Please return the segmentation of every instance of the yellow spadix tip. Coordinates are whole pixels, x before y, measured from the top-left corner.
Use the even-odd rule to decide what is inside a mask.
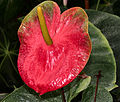
[[[42,33],[44,39],[47,45],[52,45],[53,43],[48,31],[45,19],[43,12],[41,7],[39,6],[37,9],[38,16],[40,24],[40,26]]]

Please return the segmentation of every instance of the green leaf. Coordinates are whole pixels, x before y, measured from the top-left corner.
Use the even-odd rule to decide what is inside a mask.
[[[18,52],[19,44],[17,33],[18,28],[20,24],[16,20],[16,18],[24,13],[25,13],[26,9],[28,6],[26,1],[22,0],[0,0],[0,91],[3,92],[8,92],[12,90],[14,85],[18,87],[22,84],[22,81],[18,73],[17,68],[17,56]]]
[[[40,94],[38,94],[33,90],[27,86],[25,85],[17,89],[10,94],[4,99],[3,98],[2,102],[22,102],[20,101],[25,102],[23,101],[27,102],[25,101],[32,102],[62,102],[62,97],[61,90],[59,89],[55,91],[49,92],[41,96],[38,95]],[[84,79],[77,78],[72,82],[68,85],[64,87],[65,93],[65,95],[68,101],[69,102],[80,92],[87,88],[88,84],[89,85],[91,79],[88,75],[88,77]]]
[[[87,10],[87,13],[89,17],[89,20],[97,27],[101,30],[109,42],[110,45],[112,49],[116,60],[117,72],[117,83],[120,87],[120,80],[119,82],[120,78],[120,60],[119,62],[120,58],[120,45],[119,47],[120,41],[120,17],[107,13],[98,11],[99,12],[92,10]]]
[[[89,32],[92,42],[92,50],[90,58],[86,66],[83,71],[88,75],[92,77],[91,85],[95,85],[96,84],[96,80],[97,80],[96,76],[100,70],[102,76],[99,81],[99,85],[106,88],[107,90],[111,90],[116,87],[118,86],[116,84],[115,86],[116,78],[116,65],[113,53],[111,48],[110,47],[108,42],[104,36],[99,29],[94,26],[93,24],[89,23]]]
[[[73,82],[69,84],[72,88],[70,88],[68,92],[67,91],[68,97],[67,98],[67,102],[71,102],[71,100],[75,98],[80,92],[87,88],[90,83],[91,79],[91,77],[90,76],[86,77],[88,78],[82,79],[81,80],[79,78],[74,79],[76,80],[75,82],[74,80]],[[76,82],[77,81],[79,82],[77,82],[77,85]],[[79,81],[77,80],[80,80],[81,81]]]
[[[0,101],[8,95],[7,93],[0,93]]]
[[[27,102],[25,101],[30,102],[39,102],[39,98],[38,95],[34,95],[34,92],[32,92],[32,95],[31,92],[32,91],[34,90],[30,89],[30,88],[26,86],[23,86],[17,89],[6,97],[6,98],[1,101],[4,102]]]
[[[17,68],[17,55],[18,51],[14,51],[16,50],[16,44],[10,43],[6,37],[4,29],[3,30],[0,26],[0,91],[3,92],[9,92],[10,89],[13,89],[13,86],[17,86],[17,87],[21,85],[22,81],[18,73]]]
[[[113,102],[112,96],[111,95],[106,89],[102,87],[98,87],[96,99],[96,102]],[[88,87],[83,93],[82,100],[81,102],[94,102],[95,92],[96,86],[92,86]]]

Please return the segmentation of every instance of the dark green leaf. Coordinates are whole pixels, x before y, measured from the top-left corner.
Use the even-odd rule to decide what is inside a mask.
[[[79,80],[81,79],[77,78],[73,81],[73,82],[68,85],[69,86],[71,87],[67,93],[66,94],[67,98],[67,102],[71,102],[71,100],[75,98],[80,92],[87,88],[90,83],[91,79],[91,78],[89,75],[87,78]],[[66,87],[65,86],[65,88],[66,88]]]
[[[119,62],[120,58],[120,44],[119,46],[120,42],[120,17],[110,14],[103,12],[91,10],[87,10],[88,16],[89,16],[89,20],[97,27],[101,30],[109,42],[115,56],[117,68],[117,83],[120,87],[120,80],[119,82],[120,78],[120,60]]]
[[[88,75],[92,77],[91,85],[95,85],[96,83],[97,78],[95,77],[98,73],[100,70],[102,76],[99,81],[99,85],[104,87],[108,90],[111,90],[117,86],[116,84],[115,86],[116,78],[116,65],[113,53],[111,48],[110,47],[108,42],[99,29],[94,26],[94,25],[90,23],[89,26],[89,32],[92,42],[92,52],[89,60],[87,65],[84,69],[83,71]]]
[[[17,89],[9,95],[3,100],[1,101],[4,102],[39,102],[39,96],[38,95],[34,95],[34,94],[33,90],[26,86],[23,86]],[[32,93],[32,94],[31,95],[31,93]]]
[[[0,28],[0,92],[9,92],[11,88],[12,90],[13,88],[13,86],[17,86],[17,87],[21,85],[22,81],[18,73],[17,68],[17,55],[18,51],[15,51],[16,49],[17,42],[16,44],[10,43],[6,37],[4,29]]]
[[[26,102],[26,101],[29,102],[62,102],[62,98],[61,89],[59,89],[55,91],[49,92],[41,96],[38,96],[40,95],[34,92],[36,91],[34,91],[25,85],[19,88],[14,91],[4,99],[3,100],[2,102]],[[66,100],[69,100],[66,102],[70,102],[77,94],[85,89],[86,89],[90,82],[91,78],[88,76],[87,78],[83,79],[77,78],[72,82],[68,85],[64,87],[65,97],[66,95]]]
[[[98,87],[96,99],[96,102],[113,102],[112,96],[111,95],[106,89],[102,87]],[[88,87],[83,93],[82,100],[82,102],[94,102],[95,92],[96,86],[92,86]]]
[[[0,101],[8,95],[8,93],[1,93],[0,96]]]

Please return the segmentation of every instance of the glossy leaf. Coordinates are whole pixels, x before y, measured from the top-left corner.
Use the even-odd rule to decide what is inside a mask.
[[[89,26],[89,32],[92,42],[92,52],[89,60],[88,63],[83,71],[92,77],[91,85],[95,85],[96,83],[96,79],[97,81],[96,75],[98,75],[98,72],[101,71],[101,75],[103,76],[100,77],[99,84],[100,86],[104,87],[108,90],[112,90],[114,88],[118,86],[116,84],[115,86],[116,78],[116,64],[114,56],[111,48],[110,47],[109,43],[108,42],[104,36],[99,29],[94,26],[94,25],[90,23]]]
[[[29,88],[30,87],[24,86],[21,87],[17,89],[9,95],[4,99],[3,98],[2,102],[22,102],[20,101],[27,102],[25,101],[32,102],[39,102],[39,97],[36,95],[34,95],[34,91]],[[31,92],[31,90],[32,91],[32,95]]]
[[[0,96],[0,101],[1,101],[9,94],[7,93],[1,93]]]
[[[23,101],[27,102],[25,101],[30,102],[62,102],[62,97],[61,90],[59,89],[55,91],[49,92],[41,96],[38,95],[40,94],[38,94],[30,88],[27,86],[25,85],[17,89],[9,95],[2,100],[2,102],[22,102],[20,101],[25,102]],[[66,102],[70,102],[70,100],[71,100],[80,92],[85,89],[87,89],[85,88],[89,85],[91,77],[90,79],[89,75],[88,78],[83,79],[77,78],[72,82],[68,85],[64,87],[65,97],[66,95],[66,100],[69,100]]]
[[[98,87],[97,96],[96,97],[96,101],[95,102],[113,102],[113,100],[111,94],[109,93],[110,92],[105,89],[106,88],[101,87]],[[83,93],[82,100],[80,101],[85,102],[94,102],[95,93],[96,86],[91,86],[87,88]]]
[[[87,88],[91,81],[91,77],[89,75],[87,78],[83,79],[76,78],[75,80],[68,85],[68,87],[70,87],[69,91],[66,93],[67,101],[67,102],[71,102],[71,100],[75,98],[80,92]],[[67,95],[68,93],[68,97]],[[80,81],[79,82],[79,80],[80,80]],[[66,87],[65,86],[65,88],[66,88]]]
[[[116,60],[117,70],[117,84],[120,85],[120,80],[119,82],[120,78],[120,60],[119,62],[120,58],[120,45],[119,47],[120,41],[120,17],[107,13],[98,11],[91,10],[87,10],[88,16],[89,16],[89,20],[97,27],[98,27],[105,36],[109,42],[110,45],[112,49]]]

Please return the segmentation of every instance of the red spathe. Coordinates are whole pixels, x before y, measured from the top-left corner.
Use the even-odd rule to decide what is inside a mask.
[[[46,44],[43,38],[37,15],[33,17],[33,21],[29,20],[27,22],[23,22],[20,27],[18,31],[18,34],[20,42],[20,46],[18,60],[18,69],[23,81],[30,87],[40,94],[41,95],[47,92],[55,90],[60,88],[68,84],[74,79],[75,79],[78,74],[82,71],[86,64],[89,58],[91,51],[91,42],[89,36],[87,32],[87,25],[88,27],[86,20],[83,16],[88,16],[86,15],[81,16],[82,13],[80,12],[81,8],[78,7],[72,8],[66,11],[61,14],[59,8],[56,3],[52,2],[49,3],[53,3],[52,13],[51,15],[49,11],[44,11],[44,14],[48,30],[53,42],[53,44],[49,46],[47,45]]]

